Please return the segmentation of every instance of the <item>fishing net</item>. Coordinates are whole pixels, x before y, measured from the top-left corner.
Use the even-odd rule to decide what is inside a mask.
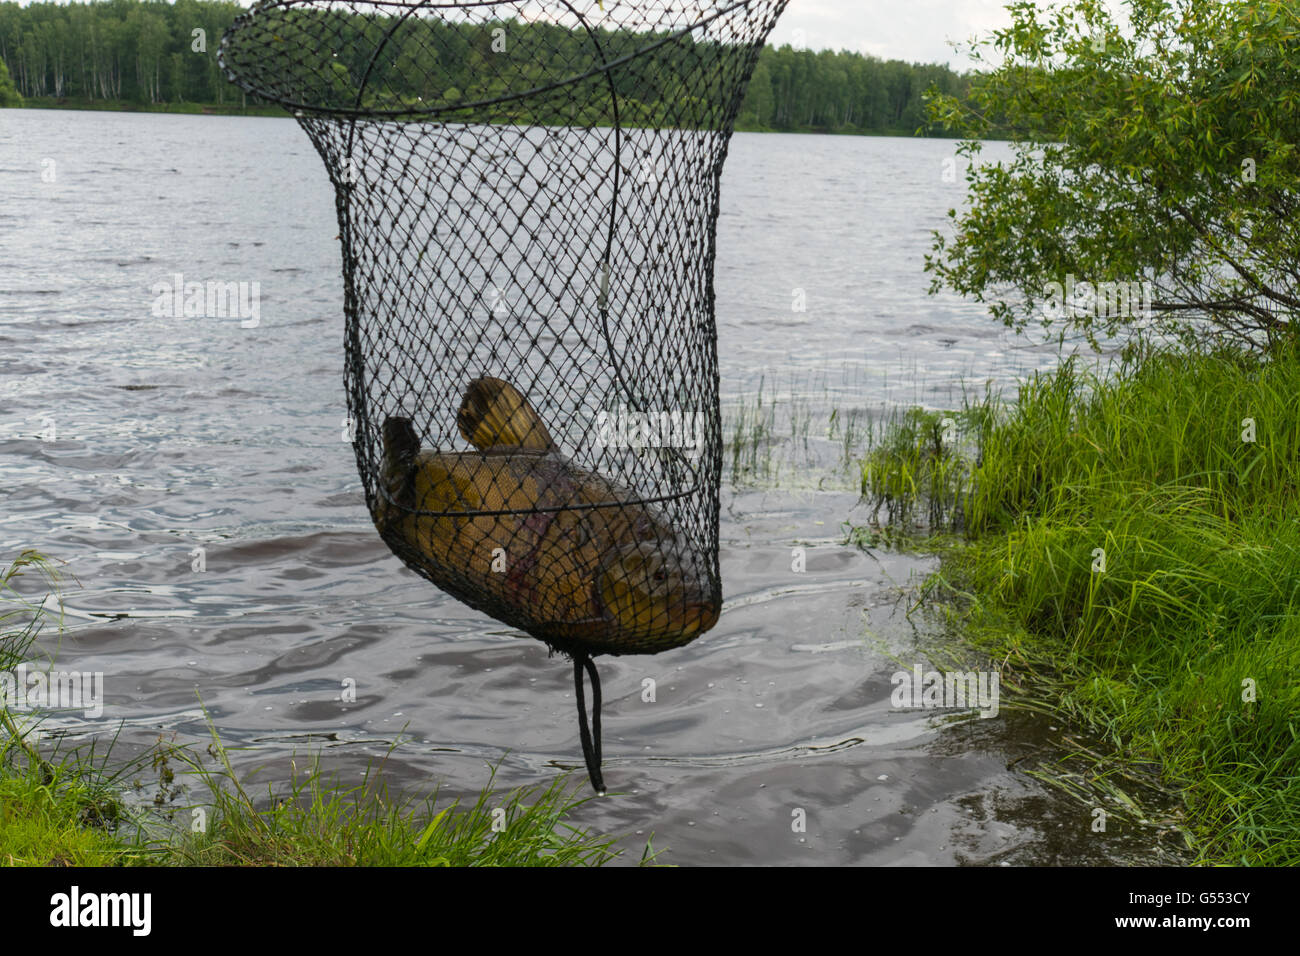
[[[717,544],[721,451],[713,276],[720,175],[732,128],[759,51],[787,0],[754,0],[717,4],[686,0],[532,0],[473,2],[280,0],[258,4],[234,22],[221,43],[220,61],[232,83],[293,111],[323,159],[335,191],[343,262],[347,394],[359,472],[375,527],[402,561],[449,594],[573,657],[584,753],[597,790],[601,787],[597,654],[652,653],[685,644],[714,625],[722,603]],[[584,669],[595,691],[593,743],[583,699]]]

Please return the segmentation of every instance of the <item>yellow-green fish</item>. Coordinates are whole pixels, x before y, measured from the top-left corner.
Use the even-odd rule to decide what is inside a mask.
[[[578,467],[562,455],[539,416],[521,394],[506,381],[484,377],[469,384],[457,418],[458,430],[478,450],[465,452],[421,450],[411,419],[391,416],[383,426],[383,474],[375,525],[400,556],[419,565],[443,590],[565,651],[598,654],[651,653],[684,645],[715,625],[720,611],[716,588],[710,589],[707,559],[675,534],[661,514],[645,504],[630,504],[636,495],[601,475]]]

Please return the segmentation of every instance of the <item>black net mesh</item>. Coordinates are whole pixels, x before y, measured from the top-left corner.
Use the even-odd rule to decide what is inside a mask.
[[[376,528],[405,563],[457,598],[574,655],[648,653],[684,644],[714,625],[722,601],[717,549],[721,454],[713,278],[720,173],[732,127],[758,53],[786,0],[749,0],[715,5],[687,0],[531,0],[441,3],[283,0],[259,4],[235,22],[222,41],[220,60],[233,83],[293,110],[321,155],[336,190],[345,286],[346,378],[359,470]]]

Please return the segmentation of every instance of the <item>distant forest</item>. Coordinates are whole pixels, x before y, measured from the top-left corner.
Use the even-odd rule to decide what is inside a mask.
[[[244,7],[220,0],[101,0],[90,3],[0,3],[0,54],[17,92],[35,106],[95,106],[130,109],[193,110],[204,107],[233,108],[243,105],[242,91],[226,82],[215,60],[221,36]],[[911,64],[845,52],[795,50],[786,46],[762,51],[737,124],[743,129],[911,134],[927,126],[922,96],[929,87],[961,97],[969,79],[943,65]],[[667,115],[665,110],[649,106],[647,115]],[[930,135],[942,135],[938,129],[925,128]],[[543,29],[520,25],[521,30]]]

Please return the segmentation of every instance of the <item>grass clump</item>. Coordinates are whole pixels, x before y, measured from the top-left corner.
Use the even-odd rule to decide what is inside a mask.
[[[1151,353],[1097,374],[1070,362],[1023,383],[1016,405],[1004,411],[990,394],[961,413],[972,453],[960,454],[929,442],[934,422],[918,417],[864,463],[864,470],[883,464],[912,479],[876,485],[899,517],[932,496],[942,499],[941,514],[961,536],[945,542],[943,562],[926,593],[951,599],[977,645],[1018,672],[1027,695],[1021,704],[1051,711],[1097,732],[1114,751],[1106,758],[1157,766],[1163,786],[1182,794],[1188,827],[1203,861],[1275,865],[1300,863],[1300,620],[1300,351],[1285,347],[1266,358],[1237,353]]]
[[[51,778],[35,767],[25,771],[10,762],[12,746],[0,747],[0,866],[112,866],[141,862],[147,854],[119,838],[115,829],[124,812],[119,798],[92,775],[73,772],[74,766],[57,768]]]
[[[872,522],[878,522],[882,507],[886,513],[885,527],[909,534],[922,526],[936,532],[963,526],[966,493],[971,481],[972,463],[962,452],[958,435],[983,432],[987,406],[971,406],[958,413],[937,412],[916,407],[894,411],[869,449],[862,462],[861,494],[873,507]]]

